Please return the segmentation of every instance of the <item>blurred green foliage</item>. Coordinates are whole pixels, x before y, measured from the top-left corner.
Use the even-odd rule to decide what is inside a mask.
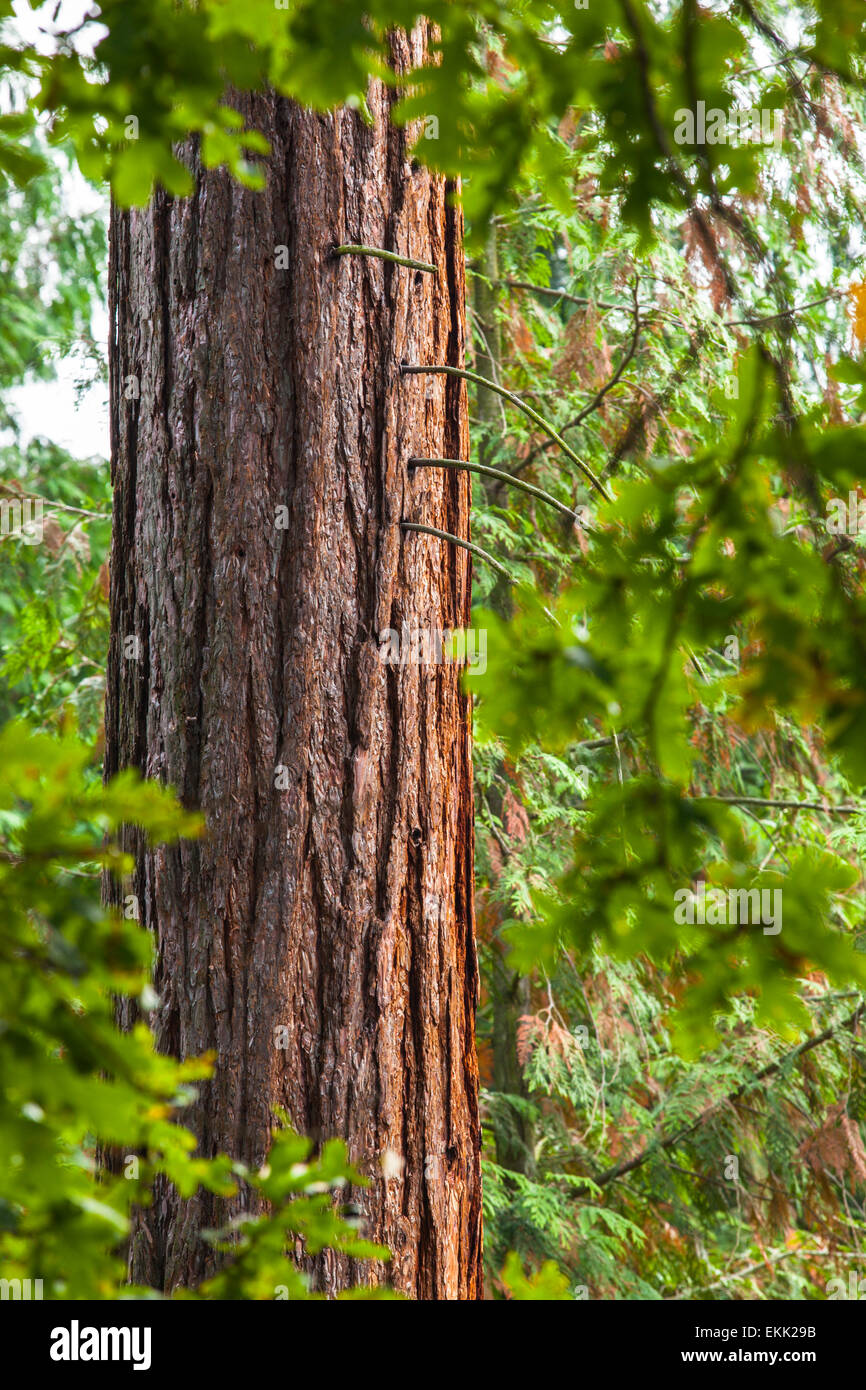
[[[241,93],[268,85],[304,103],[324,110],[346,101],[364,111],[371,74],[401,87],[395,119],[412,124],[418,154],[437,168],[465,180],[469,210],[480,226],[520,177],[531,176],[543,197],[567,216],[571,200],[572,158],[557,125],[571,108],[598,112],[597,146],[605,155],[604,189],[625,191],[624,214],[648,236],[656,202],[686,208],[700,195],[756,187],[760,145],[704,146],[697,160],[675,144],[678,111],[702,97],[710,108],[739,109],[738,73],[755,12],[743,3],[724,10],[695,4],[616,0],[612,5],[555,5],[543,0],[479,0],[470,8],[437,0],[420,7],[412,0],[204,0],[192,8],[160,0],[102,0],[75,29],[64,30],[61,15],[47,28],[56,38],[48,53],[10,36],[0,58],[10,70],[40,84],[27,111],[0,116],[0,172],[17,182],[32,172],[26,137],[27,113],[51,113],[53,138],[73,142],[83,170],[91,178],[109,178],[120,203],[145,203],[155,182],[177,195],[190,191],[190,172],[174,148],[190,132],[198,133],[206,166],[224,165],[242,182],[259,187],[266,142],[226,101],[227,87]],[[760,35],[798,31],[797,54],[817,67],[850,78],[864,52],[866,25],[855,0],[823,0],[819,7],[797,0],[782,6],[772,0]],[[423,14],[430,23],[429,58],[396,80],[391,71],[389,33],[396,27],[411,29]],[[784,70],[769,63],[755,75],[749,103],[770,110],[785,103]],[[0,17],[11,14],[11,0],[1,0]]]
[[[476,699],[477,881],[483,988],[479,1038],[485,1112],[485,1243],[494,1291],[510,1250],[536,1270],[553,1259],[578,1298],[816,1298],[859,1251],[866,1198],[866,1060],[861,1031],[864,949],[863,536],[832,534],[830,502],[862,488],[864,406],[862,284],[862,15],[846,10],[850,45],[843,62],[828,7],[817,27],[851,82],[813,66],[797,8],[764,4],[758,37],[743,6],[731,9],[740,40],[703,6],[632,7],[641,38],[608,13],[608,69],[633,75],[608,93],[646,114],[637,140],[629,117],[617,133],[603,102],[577,104],[557,132],[571,149],[571,205],[565,213],[527,170],[495,208],[495,260],[480,252],[473,265],[475,361],[497,344],[500,382],[536,405],[615,496],[602,505],[560,453],[510,409],[491,422],[476,404],[472,453],[581,510],[575,529],[511,487],[474,484],[473,537],[510,569],[511,595],[483,565],[476,570],[473,627],[487,629],[487,669],[467,678]],[[671,113],[671,104],[759,107],[784,72],[783,141],[743,160],[730,144],[659,160],[639,70],[647,49],[654,111]],[[781,891],[785,917],[778,935],[743,923],[679,924],[674,895],[704,885]],[[695,82],[691,101],[676,96],[677,81]],[[693,49],[677,46],[691,13]]]
[[[137,922],[99,907],[98,872],[127,875],[134,864],[116,845],[122,824],[136,822],[155,843],[200,833],[200,818],[181,810],[169,791],[124,772],[103,788],[92,776],[92,749],[75,737],[31,733],[24,725],[10,724],[0,734],[0,1019],[0,1261],[5,1279],[43,1279],[45,1298],[104,1298],[157,1295],[124,1285],[123,1243],[134,1207],[148,1204],[154,1177],[161,1173],[187,1198],[201,1186],[224,1197],[244,1183],[271,1203],[267,1216],[245,1218],[229,1231],[212,1235],[229,1256],[224,1272],[199,1290],[183,1290],[185,1298],[311,1298],[304,1278],[287,1254],[290,1241],[300,1240],[310,1254],[327,1246],[355,1256],[383,1258],[388,1253],[364,1240],[333,1204],[342,1186],[364,1180],[349,1166],[343,1144],[333,1140],[314,1158],[310,1143],[286,1128],[276,1131],[266,1168],[254,1173],[226,1157],[197,1158],[194,1135],[183,1126],[183,1111],[194,1095],[194,1084],[211,1074],[211,1057],[178,1062],[156,1052],[147,1016],[158,1003],[150,986],[151,942]],[[117,1030],[115,998],[135,998],[143,1018],[129,1033]],[[121,1155],[121,1173],[112,1173],[98,1159],[97,1142]],[[355,1290],[354,1297],[388,1298],[388,1290]]]
[[[614,496],[601,507],[562,455],[518,412],[489,417],[473,401],[473,447],[487,462],[540,485],[585,517],[575,530],[511,486],[474,482],[473,536],[507,565],[514,593],[478,569],[474,626],[488,628],[488,671],[471,682],[476,695],[479,924],[484,990],[479,1026],[485,1114],[485,1240],[491,1292],[515,1299],[715,1297],[817,1298],[839,1260],[858,1255],[866,1214],[866,1056],[861,1038],[866,755],[864,557],[859,538],[829,531],[828,504],[860,489],[866,412],[862,147],[866,14],[860,0],[710,4],[624,0],[589,7],[427,4],[433,61],[400,78],[396,111],[422,159],[462,181],[473,246],[497,248],[471,268],[496,307],[472,316],[473,350],[562,433]],[[298,1240],[376,1257],[333,1203],[356,1178],[339,1146],[312,1157],[308,1142],[282,1129],[263,1173],[194,1158],[182,1111],[208,1067],[157,1057],[145,1024],[126,1036],[113,1031],[111,992],[151,1005],[147,938],[98,908],[97,870],[126,868],[110,839],[123,819],[166,837],[194,830],[164,792],[124,779],[102,792],[93,755],[66,728],[97,741],[106,625],[108,470],[14,436],[3,455],[5,487],[46,497],[51,527],[42,546],[0,540],[0,717],[22,710],[41,735],[15,727],[3,736],[2,850],[4,1070],[2,1252],[4,1273],[45,1278],[53,1294],[118,1296],[129,1213],[161,1171],[184,1192],[247,1182],[271,1202],[269,1214],[210,1236],[231,1254],[218,1279],[184,1297],[305,1297],[303,1278],[284,1253]],[[11,327],[0,353],[0,389],[42,372],[76,340],[86,350],[105,232],[62,211],[54,165],[34,134],[36,120],[124,205],[190,189],[184,139],[197,135],[203,161],[259,187],[267,148],[225,97],[269,85],[322,110],[346,100],[364,115],[370,75],[390,81],[388,30],[418,17],[403,0],[157,3],[107,0],[47,54],[9,34],[2,58],[16,85],[15,109],[0,114],[0,304]],[[675,921],[674,894],[697,884],[783,892],[783,928]],[[778,143],[677,144],[679,114],[705,107],[783,113]],[[136,1179],[96,1175],[98,1140],[141,1158]]]

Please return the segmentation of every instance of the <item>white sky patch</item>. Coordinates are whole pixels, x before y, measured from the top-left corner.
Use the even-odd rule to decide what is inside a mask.
[[[37,436],[48,437],[78,457],[109,456],[108,383],[98,382],[81,391],[76,389],[79,381],[90,379],[90,366],[73,353],[55,363],[56,379],[51,381],[31,380],[9,390],[5,398],[19,425],[22,445]],[[75,166],[63,170],[62,196],[65,209],[75,218],[99,213],[108,218],[108,198],[85,180]],[[96,302],[93,307],[91,325],[95,341],[107,345],[109,328],[107,304]],[[0,431],[0,440],[5,443],[12,441],[9,432]]]
[[[109,457],[109,430],[107,385],[99,384],[88,389],[77,403],[75,391],[80,369],[74,358],[67,358],[58,364],[56,380],[29,382],[8,391],[6,398],[19,423],[22,444],[36,437],[45,437],[59,444],[76,457],[85,458],[95,455]],[[94,315],[94,327],[99,338],[107,335],[107,315],[101,311]],[[8,432],[0,432],[5,443],[11,438]]]
[[[35,437],[47,437],[78,457],[109,456],[108,390],[106,384],[98,383],[79,393],[77,385],[88,369],[73,355],[57,362],[55,381],[29,381],[7,391],[6,400],[19,425],[22,444]],[[34,10],[25,0],[13,0],[13,16],[2,28],[5,40],[31,44],[41,53],[48,55],[57,48],[53,35],[75,28],[93,7],[92,0],[62,0],[59,10],[54,0]],[[107,217],[107,197],[83,178],[76,166],[64,170],[62,185],[63,206],[74,217],[84,217],[100,211]],[[75,47],[80,53],[91,54],[94,46],[107,32],[103,25],[93,24],[75,36]],[[96,304],[91,323],[96,340],[107,344],[108,322],[106,305]],[[3,443],[12,441],[10,432],[2,431],[0,437]],[[1,109],[10,109],[5,93]],[[13,104],[20,109],[20,95]]]
[[[59,7],[56,0],[50,0],[40,7],[32,9],[27,0],[13,0],[12,11],[13,17],[9,22],[9,29],[42,54],[47,55],[56,50],[55,35],[74,30],[94,7],[92,0],[61,0]],[[73,41],[76,51],[83,54],[92,55],[94,46],[108,33],[107,27],[93,22],[76,35]]]

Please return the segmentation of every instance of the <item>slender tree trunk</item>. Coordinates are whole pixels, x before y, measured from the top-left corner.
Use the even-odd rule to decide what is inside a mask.
[[[468,535],[469,479],[454,470],[406,470],[411,454],[467,456],[467,416],[463,382],[441,376],[400,376],[400,362],[464,364],[464,279],[461,217],[443,180],[411,164],[405,135],[387,123],[391,96],[377,83],[371,88],[372,127],[347,110],[323,118],[269,94],[236,103],[271,142],[266,192],[247,192],[187,151],[196,191],[180,202],[158,194],[147,210],[113,213],[111,231],[112,466],[115,488],[106,774],[128,765],[174,786],[184,803],[206,811],[207,838],[151,851],[137,843],[135,890],[158,949],[156,1029],[160,1048],[182,1058],[215,1049],[217,1070],[190,1114],[203,1151],[262,1163],[277,1107],[316,1139],[341,1135],[373,1186],[352,1195],[366,1211],[366,1233],[391,1247],[390,1265],[357,1264],[326,1254],[314,1268],[319,1286],[331,1293],[353,1282],[388,1282],[416,1299],[481,1297],[480,1139],[474,1033],[477,975],[473,927],[473,840],[469,710],[455,665],[383,665],[377,638],[385,628],[453,628],[469,622],[470,570],[467,552],[432,537],[401,531],[401,518]],[[199,1280],[215,1267],[200,1231],[249,1206],[249,1196],[224,1203],[203,1194],[186,1203],[161,1184],[131,1243],[131,1278],[167,1289]],[[356,255],[332,256],[345,242],[385,248],[436,265],[435,275]],[[423,34],[395,39],[397,70],[422,52]]]
[[[494,942],[490,986],[493,1010],[493,1080],[495,1090],[501,1094],[528,1099],[528,1093],[518,1053],[517,1037],[520,1018],[529,1014],[531,1009],[530,981],[505,965],[505,945],[498,939]],[[534,1175],[534,1130],[528,1116],[512,1110],[507,1117],[503,1116],[494,1131],[496,1162],[504,1168],[523,1174]]]
[[[495,903],[491,912],[497,923],[490,944],[489,967],[485,975],[491,1003],[492,1023],[493,1090],[501,1095],[530,1099],[518,1050],[518,1031],[520,1020],[531,1012],[531,983],[528,977],[522,976],[507,964],[508,947],[500,932],[503,922],[501,908]],[[509,1105],[496,1111],[492,1124],[496,1158],[499,1166],[532,1177],[535,1171],[535,1140],[534,1127],[528,1115]],[[487,793],[488,804],[497,816],[502,816],[505,799],[495,784]],[[516,801],[520,793],[519,785],[512,785],[512,792]],[[502,763],[502,775],[507,775],[507,763]]]
[[[493,1018],[492,1040],[494,1089],[501,1094],[526,1097],[526,1088],[517,1048],[517,1032],[520,1016],[529,1012],[529,982],[506,965],[506,946],[497,933],[491,945],[491,968],[488,976]],[[473,308],[482,343],[476,353],[476,370],[483,378],[502,383],[502,337],[499,313],[499,264],[496,222],[490,220],[477,273],[473,277]],[[526,1117],[513,1111],[498,1115],[493,1124],[496,1159],[500,1166],[522,1173],[530,1171],[533,1146],[532,1126]],[[508,428],[501,396],[479,384],[476,388],[476,412],[482,431],[478,462],[503,465],[499,445]],[[492,608],[504,618],[510,617],[513,609],[511,584],[499,577],[488,600]],[[499,483],[486,478],[482,483],[488,504],[502,505],[505,488]],[[502,810],[502,796],[496,788],[489,794],[498,815]]]
[[[482,376],[499,384],[501,376],[501,334],[498,305],[499,294],[497,286],[499,272],[496,222],[491,220],[487,230],[477,273],[473,278],[473,305],[481,343],[476,354],[476,370]],[[476,388],[476,405],[478,420],[483,430],[479,453],[479,461],[492,463],[496,460],[498,438],[505,433],[507,426],[502,398],[496,393],[479,384]]]

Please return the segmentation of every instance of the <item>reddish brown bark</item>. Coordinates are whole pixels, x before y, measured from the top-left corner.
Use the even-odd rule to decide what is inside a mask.
[[[112,634],[106,714],[107,774],[130,765],[175,787],[186,805],[204,808],[208,838],[137,854],[136,887],[143,921],[157,936],[158,1045],[182,1058],[215,1048],[217,1069],[190,1117],[203,1149],[261,1163],[277,1106],[314,1137],[342,1136],[374,1185],[354,1196],[367,1213],[367,1232],[394,1252],[389,1267],[324,1257],[315,1275],[329,1293],[358,1280],[388,1281],[416,1299],[480,1297],[480,1148],[474,1030],[477,977],[473,933],[472,818],[469,712],[454,665],[382,665],[376,635],[388,627],[451,628],[469,623],[470,557],[452,545],[400,530],[401,517],[468,535],[469,479],[454,470],[406,470],[411,454],[467,456],[464,383],[445,377],[400,377],[400,361],[464,364],[464,288],[461,221],[442,179],[411,165],[404,134],[388,125],[389,94],[374,85],[371,128],[350,111],[318,116],[268,94],[239,103],[271,143],[266,192],[247,192],[188,153],[196,191],[179,202],[158,194],[148,209],[113,214],[111,231],[112,409],[115,524],[111,573]],[[215,1258],[198,1235],[245,1203],[218,1204],[206,1194],[184,1204],[162,1185],[132,1244],[131,1277],[168,1290],[211,1272]],[[436,276],[362,257],[330,255],[344,241],[388,248],[437,265]],[[403,1157],[402,1178],[383,1178],[379,1160],[387,1149]],[[124,658],[123,638],[139,637],[140,659]],[[288,270],[276,268],[275,248],[288,247]],[[274,526],[279,506],[288,506],[289,530]],[[125,399],[132,375],[140,381],[141,399]],[[274,785],[281,764],[289,786]]]

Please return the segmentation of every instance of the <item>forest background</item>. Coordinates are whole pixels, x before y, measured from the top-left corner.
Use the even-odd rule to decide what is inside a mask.
[[[465,181],[470,319],[470,457],[491,472],[473,474],[472,540],[502,567],[475,560],[472,627],[486,640],[486,668],[473,673],[477,920],[482,981],[478,1034],[484,1128],[484,1218],[487,1289],[490,1297],[639,1299],[848,1297],[866,1272],[866,1059],[861,1028],[866,970],[862,857],[866,848],[866,614],[859,523],[866,401],[864,240],[866,23],[857,0],[802,4],[621,3],[560,8],[533,3],[425,8],[440,32],[439,61],[405,91],[396,116],[411,128],[417,157]],[[183,197],[184,171],[171,149],[190,129],[199,132],[207,162],[255,184],[264,150],[222,104],[226,76],[240,88],[263,79],[310,105],[363,104],[367,80],[382,67],[388,26],[415,22],[411,4],[204,4],[190,12],[159,4],[105,4],[92,22],[41,12],[51,40],[31,43],[8,23],[0,121],[0,410],[3,502],[42,499],[39,541],[6,525],[0,544],[0,841],[2,1054],[0,1264],[4,1278],[42,1276],[49,1297],[118,1297],[130,1211],[162,1172],[184,1193],[248,1182],[269,1198],[271,1213],[213,1237],[233,1253],[222,1274],[187,1297],[309,1297],[305,1279],[283,1255],[287,1239],[376,1259],[343,1189],[359,1180],[338,1141],[319,1151],[285,1128],[265,1171],[197,1157],[179,1118],[209,1061],[175,1063],[156,1052],[147,1025],[117,1033],[110,996],[126,993],[152,1009],[148,942],[131,911],[120,921],[100,905],[100,871],[130,872],[112,836],[132,819],[156,841],[201,832],[197,818],[128,773],[101,786],[112,486],[104,457],[76,457],[16,414],[16,387],[77,363],[83,390],[106,382],[106,348],[93,334],[105,298],[106,214],[73,210],[72,164],[122,204],[147,201],[154,180]],[[674,916],[674,894],[703,887],[782,893],[781,930]],[[702,110],[758,112],[761,134],[687,128]],[[97,1136],[130,1156],[124,1173],[97,1181]],[[147,112],[142,130],[125,125],[129,110]],[[385,1296],[360,1280],[352,1296]]]

